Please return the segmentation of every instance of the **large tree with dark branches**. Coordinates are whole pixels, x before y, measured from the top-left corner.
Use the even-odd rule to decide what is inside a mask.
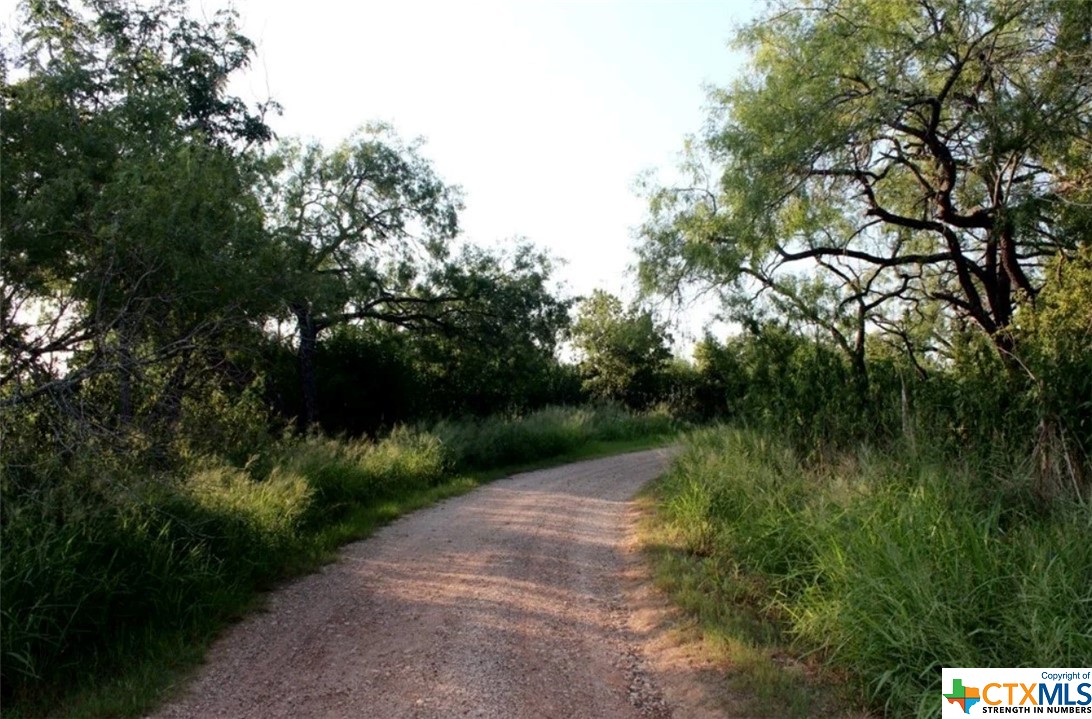
[[[275,284],[296,325],[304,427],[318,420],[318,405],[315,356],[320,334],[337,325],[368,320],[410,327],[441,324],[445,316],[455,311],[456,296],[437,291],[432,279],[458,230],[457,215],[461,200],[457,189],[444,184],[419,154],[417,144],[405,145],[387,126],[371,127],[329,151],[317,144],[284,143],[270,165],[280,171],[271,173],[266,205],[269,229],[283,256],[284,271]]]
[[[834,327],[850,306],[856,319],[884,324],[929,305],[945,308],[948,317],[980,327],[1010,367],[1019,361],[1013,325],[1021,307],[1036,303],[1046,262],[1087,242],[1092,181],[1092,5],[1081,0],[818,0],[774,5],[769,15],[740,32],[738,43],[750,53],[751,71],[729,88],[712,92],[715,108],[705,137],[691,145],[691,184],[655,189],[641,249],[645,285],[662,292],[694,279],[738,290],[759,283],[793,306],[807,306],[800,288],[816,277],[839,297],[823,320]]]
[[[257,196],[253,192],[255,149],[273,137],[262,115],[272,104],[253,108],[227,92],[227,81],[247,66],[254,46],[238,32],[235,14],[226,10],[205,21],[192,20],[179,0],[135,4],[118,0],[22,2],[22,34],[8,56],[0,55],[0,136],[3,164],[0,258],[0,408],[51,403],[59,422],[82,430],[97,424],[107,431],[129,430],[141,414],[147,431],[169,438],[193,386],[220,377],[227,346],[260,323],[274,304],[263,288],[274,258],[268,250]],[[88,401],[96,385],[109,402]]]

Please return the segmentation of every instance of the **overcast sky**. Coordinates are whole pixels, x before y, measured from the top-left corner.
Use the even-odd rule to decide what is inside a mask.
[[[598,287],[630,297],[634,286],[625,269],[634,262],[632,231],[644,219],[645,205],[632,188],[639,172],[658,169],[667,176],[675,165],[686,134],[698,131],[705,120],[706,84],[727,85],[738,71],[738,58],[726,47],[734,27],[750,18],[756,7],[747,0],[626,0],[587,2],[474,2],[456,1],[236,0],[245,34],[258,44],[252,72],[232,89],[249,101],[271,97],[284,105],[284,115],[271,121],[279,135],[313,137],[333,145],[369,121],[387,121],[405,138],[424,137],[423,153],[447,182],[462,186],[467,207],[460,220],[468,241],[491,245],[522,235],[566,262],[559,273],[571,293],[585,294]],[[223,5],[217,0],[190,0],[199,14]],[[14,0],[0,0],[4,18],[11,16]],[[688,323],[691,333],[701,327],[697,318]]]

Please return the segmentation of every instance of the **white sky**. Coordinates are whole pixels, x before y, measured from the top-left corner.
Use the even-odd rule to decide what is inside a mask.
[[[598,287],[631,298],[634,282],[625,272],[634,261],[632,231],[645,217],[645,205],[632,188],[638,173],[652,169],[670,177],[686,134],[700,130],[705,119],[705,84],[726,85],[738,70],[738,59],[726,47],[733,28],[756,12],[751,0],[622,0],[530,2],[403,0],[236,0],[245,34],[258,44],[253,71],[232,88],[246,100],[276,99],[286,110],[271,123],[280,136],[314,137],[333,145],[368,121],[387,121],[405,138],[424,137],[423,152],[443,179],[464,189],[466,208],[460,220],[467,240],[491,246],[522,235],[566,262],[557,273],[570,293],[585,294]],[[694,310],[682,334],[699,332],[708,310]],[[191,0],[194,7],[210,10],[225,4],[217,0]],[[9,18],[15,0],[0,0],[0,17]]]
[[[522,235],[566,262],[557,273],[571,293],[588,294],[597,287],[631,298],[635,284],[625,271],[634,261],[632,231],[645,217],[645,204],[632,187],[639,173],[651,169],[669,177],[686,135],[703,127],[706,84],[728,84],[739,64],[726,45],[734,27],[756,10],[747,0],[626,0],[587,2],[437,2],[433,1],[365,2],[243,0],[237,3],[247,33],[259,46],[253,75],[236,90],[246,98],[275,97],[286,109],[272,124],[281,135],[312,136],[333,144],[370,120],[388,121],[405,138],[421,136],[428,141],[423,150],[443,179],[464,188],[466,207],[460,220],[467,240],[492,246]],[[676,335],[698,334],[710,311],[695,307]]]

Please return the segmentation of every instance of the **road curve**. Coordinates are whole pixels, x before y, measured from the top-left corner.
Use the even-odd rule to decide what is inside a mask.
[[[273,592],[266,610],[234,626],[213,646],[207,662],[177,700],[153,715],[161,719],[208,717],[272,719],[310,717],[387,719],[395,717],[566,718],[611,719],[672,716],[646,666],[629,623],[622,575],[626,564],[621,550],[630,500],[639,487],[665,470],[670,453],[653,449],[517,475],[402,518],[366,540],[346,546],[338,562]]]

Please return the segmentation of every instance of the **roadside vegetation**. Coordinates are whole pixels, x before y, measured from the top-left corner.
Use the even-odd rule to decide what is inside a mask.
[[[727,657],[744,676],[733,680],[756,700],[757,711],[774,696],[792,697],[793,692],[778,689],[796,678],[796,716],[814,716],[816,691],[805,679],[837,685],[848,706],[859,703],[893,715],[935,716],[941,666],[1081,666],[1092,651],[1089,613],[1092,554],[1089,549],[1090,513],[1085,505],[1059,500],[1046,507],[1029,494],[1031,468],[1004,462],[957,463],[904,448],[862,448],[827,464],[804,461],[776,432],[721,427],[690,435],[674,469],[658,488],[662,582],[707,624],[706,631],[728,645]],[[807,656],[795,671],[781,671],[773,657]],[[854,701],[849,689],[863,690]]]
[[[595,314],[610,331],[594,341],[597,352],[619,357],[610,371],[643,378],[640,392],[616,381],[597,386],[590,363],[559,360],[561,343],[582,341],[573,316],[592,312],[556,285],[550,256],[525,241],[491,252],[459,239],[460,192],[427,161],[422,143],[403,141],[391,127],[368,125],[334,146],[274,136],[275,101],[250,105],[226,92],[231,80],[252,60],[254,48],[231,11],[191,18],[184,2],[23,2],[18,37],[3,37],[2,104],[3,153],[0,333],[0,702],[5,716],[132,716],[147,712],[225,624],[253,609],[263,590],[329,560],[340,543],[364,536],[390,518],[523,466],[633,449],[669,441],[680,425],[662,405],[667,337],[658,325],[636,338],[654,349],[626,356],[625,326],[642,318],[617,308]]]
[[[725,680],[737,695],[752,697],[751,714],[814,716],[818,700],[843,710],[856,706],[889,715],[935,716],[940,669],[945,666],[1014,666],[1079,665],[1092,655],[1092,554],[1085,540],[1092,526],[1085,455],[1088,428],[1072,414],[1065,443],[1045,430],[1041,395],[1018,389],[1004,407],[995,403],[999,388],[1022,386],[1023,379],[1010,376],[982,339],[965,336],[966,351],[921,377],[899,357],[884,351],[868,356],[869,396],[855,396],[852,366],[838,350],[771,323],[721,344],[709,340],[700,347],[691,386],[695,397],[716,398],[722,405],[697,405],[718,423],[689,433],[670,473],[649,492],[652,517],[642,531],[660,583],[695,619],[699,630],[731,670]],[[1054,344],[1037,323],[1020,335],[1028,349]],[[1087,354],[1068,355],[1069,368],[1089,367]],[[1040,355],[1037,371],[1058,371]],[[1048,292],[1043,314],[1059,309]],[[1054,407],[1072,406],[1059,396]]]
[[[688,142],[684,181],[649,189],[650,211],[640,250],[646,291],[669,296],[681,287],[717,289],[742,330],[725,340],[709,337],[697,348],[690,395],[699,414],[724,424],[691,434],[671,474],[657,487],[658,524],[648,531],[662,581],[724,647],[744,689],[763,699],[800,677],[847,690],[872,711],[892,716],[936,716],[942,667],[1083,666],[1092,654],[1092,422],[1092,202],[1092,15],[1086,2],[948,1],[779,2],[735,37],[751,62],[743,79],[711,92],[712,113],[705,133]],[[828,714],[791,700],[796,716]]]
[[[440,423],[431,427],[401,428],[379,441],[338,439],[313,436],[272,441],[240,467],[212,455],[193,459],[185,470],[156,475],[139,466],[105,465],[89,456],[80,475],[66,474],[65,481],[6,502],[2,539],[5,715],[138,716],[154,706],[163,690],[200,659],[200,649],[228,622],[254,608],[258,593],[283,579],[321,566],[341,543],[367,536],[376,527],[412,509],[470,489],[513,469],[557,458],[571,459],[662,444],[676,435],[676,423],[665,415],[635,415],[620,408],[548,408],[519,417]]]

